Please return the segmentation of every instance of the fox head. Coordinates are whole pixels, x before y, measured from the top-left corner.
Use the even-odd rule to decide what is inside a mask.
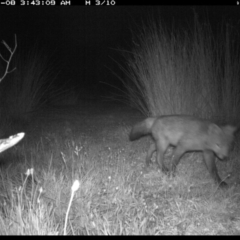
[[[224,160],[228,157],[231,146],[234,138],[234,133],[237,129],[238,128],[230,125],[228,125],[221,127],[215,124],[210,124],[208,130],[208,146],[216,155],[220,160]]]

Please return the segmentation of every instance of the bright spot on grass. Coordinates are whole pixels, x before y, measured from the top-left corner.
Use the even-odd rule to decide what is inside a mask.
[[[80,185],[80,184],[79,180],[75,180],[71,188],[72,192],[74,192],[78,190]]]

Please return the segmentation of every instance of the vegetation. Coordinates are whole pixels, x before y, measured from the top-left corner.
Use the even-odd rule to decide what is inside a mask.
[[[96,136],[85,136],[73,138],[74,134],[63,137],[63,131],[49,133],[44,132],[41,138],[35,143],[27,138],[14,149],[8,151],[5,156],[7,168],[0,171],[1,181],[1,195],[0,234],[10,234],[79,235],[133,235],[184,234],[188,235],[229,234],[239,234],[239,192],[234,185],[225,191],[221,190],[214,184],[205,167],[199,159],[201,155],[196,153],[187,155],[186,159],[180,163],[176,177],[170,178],[159,172],[153,167],[147,172],[141,169],[145,163],[139,159],[145,159],[146,140],[141,140],[142,151],[139,150],[139,143],[129,144],[124,137],[119,138],[118,132],[108,132],[112,137],[105,141],[103,136],[96,140]],[[219,164],[221,169],[220,173],[226,176],[232,167],[232,161],[225,164]],[[79,189],[74,192],[73,184],[75,180],[79,181]],[[61,127],[66,132],[70,132],[69,127]],[[77,133],[77,125],[70,130]],[[120,127],[119,132],[123,131],[124,127]],[[6,157],[11,153],[11,157]]]
[[[239,67],[240,62],[239,49],[234,43],[236,39],[233,30],[231,32],[229,25],[223,27],[221,32],[213,33],[210,23],[200,24],[196,14],[193,29],[183,30],[178,30],[172,29],[169,31],[161,25],[161,22],[151,21],[140,30],[133,39],[133,48],[131,52],[125,55],[126,56],[128,68],[124,70],[127,76],[128,81],[124,81],[130,99],[133,104],[146,115],[181,114],[189,114],[212,119],[214,118],[228,121],[237,118],[240,105],[240,85],[238,84],[240,72]]]
[[[25,51],[17,48],[17,38],[15,35],[15,43],[14,47],[10,47],[7,43],[3,41],[4,46],[9,51],[5,55],[1,55],[2,63],[1,61],[0,75],[1,73],[0,97],[1,103],[0,108],[1,118],[0,122],[1,126],[1,132],[0,137],[16,133],[16,131],[22,131],[21,128],[24,128],[31,120],[31,114],[43,108],[54,98],[64,93],[62,89],[53,86],[55,80],[59,73],[54,72],[53,64],[50,64],[46,56],[40,54],[40,50],[36,47]]]
[[[238,152],[236,146],[230,157],[231,161],[218,164],[219,172],[230,185],[228,190],[221,190],[214,184],[205,167],[200,161],[201,153],[190,153],[185,155],[179,166],[175,177],[167,177],[153,166],[145,170],[145,155],[148,148],[148,140],[144,139],[131,143],[127,140],[131,123],[120,119],[120,114],[115,117],[95,106],[93,119],[82,113],[80,120],[75,118],[71,123],[64,122],[58,117],[56,123],[39,115],[37,117],[39,125],[35,125],[33,131],[36,135],[26,134],[24,140],[15,147],[1,154],[0,187],[0,234],[8,235],[15,234],[30,235],[34,234],[55,235],[133,235],[166,235],[175,234],[179,235],[240,234],[239,191],[239,163],[237,159]],[[194,31],[181,33],[168,32],[160,24],[153,22],[143,28],[134,43],[134,47],[128,58],[129,69],[126,69],[130,82],[125,82],[132,102],[146,115],[182,113],[229,120],[237,116],[239,105],[239,85],[236,84],[239,77],[239,56],[231,44],[229,31],[218,41],[212,37],[211,28],[204,28],[196,21]],[[13,79],[14,83],[21,79],[20,85],[9,90],[5,106],[10,106],[10,115],[37,109],[44,101],[46,95],[41,89],[49,89],[44,85],[50,75],[39,62],[39,58],[34,54],[22,63],[26,64],[17,72],[18,68],[9,74],[0,85],[0,90],[5,80],[11,82],[10,76],[20,76]],[[167,161],[171,153],[171,147],[165,156]],[[7,116],[4,109],[1,113],[1,117]],[[0,97],[4,100],[4,96],[2,91]]]

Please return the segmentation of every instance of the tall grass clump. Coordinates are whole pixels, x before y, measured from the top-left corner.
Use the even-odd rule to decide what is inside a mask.
[[[61,90],[54,90],[53,84],[58,74],[54,70],[53,65],[49,62],[47,57],[43,54],[40,51],[37,47],[33,47],[33,48],[26,52],[20,49],[15,54],[11,63],[11,66],[17,68],[9,74],[8,73],[3,81],[2,80],[0,92],[1,91],[0,97],[1,99],[1,117],[2,125],[11,124],[11,122],[18,122],[23,121],[28,122],[30,117],[30,113],[34,112],[44,107],[49,102],[49,98],[53,98],[57,95],[60,94]]]
[[[149,20],[139,31],[133,39],[133,46],[131,52],[125,55],[128,67],[124,70],[128,79],[125,83],[130,101],[134,105],[146,115],[175,114],[191,114],[206,117],[229,117],[236,116],[239,105],[239,84],[237,84],[239,76],[239,49],[234,48],[232,39],[232,35],[228,28],[222,27],[222,31],[216,34],[213,32],[209,23],[201,25],[196,15],[193,28],[175,30],[164,27],[160,21]]]
[[[11,111],[15,114],[20,111],[22,113],[26,113],[31,112],[37,110],[45,105],[47,101],[50,94],[51,86],[56,78],[58,74],[54,72],[53,68],[45,55],[41,54],[39,49],[33,48],[27,53],[20,52],[16,57],[13,63],[17,69],[12,73],[11,77],[9,85],[9,94],[7,100],[8,103],[11,107]]]

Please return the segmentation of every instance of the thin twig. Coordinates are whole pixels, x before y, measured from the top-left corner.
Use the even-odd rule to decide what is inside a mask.
[[[10,53],[10,56],[8,60],[6,60],[0,53],[0,58],[7,63],[6,69],[3,75],[0,79],[0,83],[2,81],[7,74],[13,72],[16,68],[16,67],[9,71],[8,70],[11,60],[16,50],[17,46],[17,38],[15,33],[15,43],[13,51],[4,40],[2,42],[3,44],[7,49]]]

